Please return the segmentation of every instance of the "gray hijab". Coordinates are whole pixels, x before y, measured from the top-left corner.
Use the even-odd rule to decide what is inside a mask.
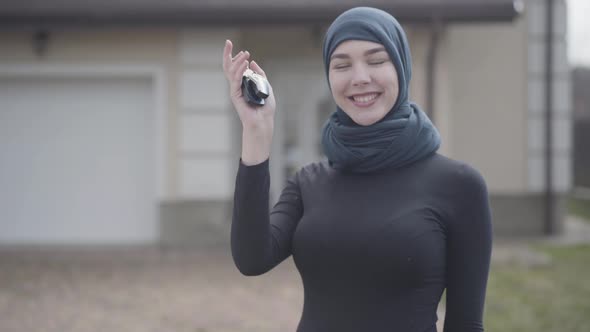
[[[369,126],[359,126],[338,107],[325,124],[322,131],[322,147],[332,167],[341,170],[354,173],[366,173],[403,167],[422,159],[436,152],[440,145],[440,135],[425,113],[416,104],[409,101],[408,90],[411,77],[411,58],[409,46],[403,29],[394,17],[382,10],[366,7],[357,7],[342,13],[332,24],[325,35],[323,47],[323,56],[326,74],[328,76],[330,57],[339,44],[348,40],[361,40],[375,42],[383,45],[388,53],[398,74],[399,86],[398,98],[392,108],[383,119]]]

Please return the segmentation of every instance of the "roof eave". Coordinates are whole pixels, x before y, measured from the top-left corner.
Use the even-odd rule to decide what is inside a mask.
[[[76,12],[53,14],[9,13],[0,13],[0,28],[50,28],[54,27],[65,28],[89,27],[128,26],[216,26],[261,25],[312,24],[326,24],[330,22],[340,13],[349,8],[345,7],[331,6],[327,8],[315,8],[279,9],[275,8],[227,9],[211,9],[195,11],[139,12],[135,11],[101,12]],[[403,23],[426,22],[435,20],[441,22],[510,22],[520,15],[523,9],[520,1],[514,1],[493,5],[431,6],[423,8],[419,6],[393,6],[380,8],[393,14]]]

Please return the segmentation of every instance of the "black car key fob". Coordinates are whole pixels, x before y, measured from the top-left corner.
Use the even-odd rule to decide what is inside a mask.
[[[242,79],[242,86],[241,86],[244,97],[249,103],[261,106],[265,104],[265,99],[269,96],[270,92],[270,86],[267,80],[262,76],[249,69],[244,72]]]

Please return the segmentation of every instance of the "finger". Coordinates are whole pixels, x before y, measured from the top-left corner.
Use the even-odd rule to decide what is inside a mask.
[[[264,71],[255,61],[251,61],[250,64],[250,68],[257,73],[266,78],[266,75]]]
[[[236,61],[238,58],[240,56],[244,53],[248,51],[241,51],[237,54],[236,55],[236,56],[232,58],[232,61]]]
[[[226,70],[230,67],[232,58],[232,53],[233,45],[230,40],[226,40],[224,47],[223,54],[223,69]]]
[[[241,63],[237,63],[237,68],[236,66],[235,72],[233,77],[233,81],[237,84],[241,84],[242,79],[244,71],[248,68],[248,64],[249,64],[247,60],[243,60]]]
[[[239,63],[244,60],[248,58],[249,58],[250,54],[248,51],[240,51],[232,60],[233,63]]]
[[[233,96],[241,97],[242,95],[242,91],[241,91],[243,72],[246,70],[248,63],[245,59],[243,62],[239,64],[234,64],[236,65],[235,72],[234,76],[231,77],[230,86],[230,94]]]
[[[225,64],[226,62],[226,67],[223,69],[226,71],[226,75],[229,77],[233,76],[232,73],[233,67],[232,67],[235,62],[235,60],[234,59],[239,57],[244,53],[241,51],[233,58],[231,57],[231,53],[224,61]]]
[[[234,76],[236,75],[236,67],[239,65],[249,57],[249,53],[241,51],[237,54],[235,58],[237,60],[232,60],[230,65],[229,66],[225,71],[226,76],[228,80],[235,80]]]
[[[233,61],[229,71],[229,77],[233,77],[236,75],[237,67],[237,66],[241,66],[244,61],[247,61],[250,55],[248,51],[244,51],[243,53],[238,56],[235,57],[237,58]],[[245,69],[240,71],[239,72],[240,76],[242,74]]]

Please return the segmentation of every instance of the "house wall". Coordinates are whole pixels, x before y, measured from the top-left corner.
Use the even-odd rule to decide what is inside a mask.
[[[406,32],[411,49],[412,61],[412,79],[410,83],[410,100],[418,104],[426,112],[430,112],[432,121],[434,122],[441,136],[441,146],[438,152],[449,156],[453,147],[450,97],[451,86],[449,81],[450,77],[449,56],[449,44],[448,35],[444,27],[434,27],[422,25],[405,25],[404,28]],[[435,77],[433,96],[433,109],[427,110],[427,93],[428,67],[429,53],[432,52],[433,34],[433,29],[437,30],[438,40],[435,52],[434,78]]]
[[[162,200],[173,196],[176,191],[176,169],[173,148],[177,143],[174,115],[177,107],[177,98],[166,98],[176,91],[177,72],[176,57],[177,33],[173,30],[162,29],[154,30],[133,29],[101,30],[85,30],[51,30],[45,50],[41,55],[36,54],[33,42],[33,33],[28,31],[0,31],[0,63],[6,67],[33,67],[39,70],[43,68],[56,68],[67,71],[70,67],[83,72],[85,67],[92,68],[92,71],[100,71],[100,67],[109,68],[121,68],[121,76],[125,76],[127,72],[133,72],[137,68],[151,68],[162,73],[162,106],[166,111],[162,123],[163,144],[167,144],[160,150],[164,151],[166,161],[160,169],[165,174],[160,174],[162,181],[159,195]]]
[[[545,217],[545,134],[544,130],[545,108],[545,65],[544,61],[546,24],[544,1],[528,0],[526,12],[512,25],[503,24],[456,25],[449,28],[448,34],[450,54],[449,59],[450,67],[452,142],[451,156],[468,162],[481,171],[488,183],[496,233],[502,235],[540,235],[546,232]],[[561,232],[565,212],[564,196],[571,188],[571,98],[565,39],[565,2],[556,0],[554,13],[555,27],[554,32],[555,44],[553,50],[554,57],[553,106],[553,182],[556,198],[554,209],[555,219],[554,232]]]
[[[225,39],[233,40],[235,50],[240,48],[241,40],[239,32],[234,29],[200,28],[179,30],[175,47],[178,51],[177,55],[178,85],[176,116],[178,143],[173,148],[175,155],[171,160],[177,164],[175,180],[175,191],[170,200],[162,203],[161,214],[161,245],[166,246],[193,245],[216,245],[220,242],[227,243],[229,239],[229,230],[234,181],[240,153],[241,126],[228,98],[227,84],[222,69],[222,55]]]
[[[450,54],[449,58],[450,70],[452,117],[454,124],[451,136],[453,148],[451,153],[453,157],[467,162],[479,170],[487,181],[490,192],[498,193],[525,192],[526,185],[526,74],[523,70],[526,65],[526,32],[520,19],[515,25],[482,25],[452,26],[448,28]]]
[[[496,234],[510,234],[531,232],[539,233],[542,223],[538,213],[524,213],[532,207],[531,211],[539,211],[536,200],[530,199],[527,190],[527,143],[526,92],[527,86],[526,65],[526,21],[520,18],[514,25],[504,24],[458,25],[448,28],[451,97],[453,130],[451,136],[453,148],[450,155],[455,158],[464,161],[478,169],[486,180],[490,194],[494,230]]]
[[[51,31],[43,54],[36,54],[33,42],[33,33],[28,31],[0,31],[0,63],[6,68],[16,67],[61,70],[92,68],[94,73],[101,68],[121,68],[121,76],[125,77],[125,72],[134,72],[134,68],[151,68],[161,73],[162,105],[164,116],[160,119],[164,134],[161,161],[161,186],[158,200],[160,241],[164,244],[192,243],[209,241],[211,237],[207,230],[215,231],[218,224],[228,222],[228,207],[233,187],[232,178],[236,174],[231,165],[237,165],[235,143],[232,139],[233,128],[227,98],[227,92],[220,61],[224,40],[232,36],[224,31],[198,31],[171,29],[79,29]]]
[[[278,107],[271,163],[271,200],[276,199],[287,176],[299,167],[321,157],[319,134],[322,125],[334,106],[326,83],[321,56],[321,43],[326,26],[284,26],[271,29],[251,27],[239,29],[205,28],[183,29],[117,29],[52,31],[45,55],[35,56],[29,32],[0,32],[0,61],[4,64],[42,63],[72,65],[145,64],[161,68],[166,82],[166,122],[164,191],[160,198],[160,240],[163,245],[204,244],[228,241],[233,187],[241,146],[241,125],[227,97],[227,87],[222,73],[221,56],[225,39],[233,39],[236,49],[248,49],[266,71],[277,96]],[[441,133],[443,143],[440,152],[453,158],[466,161],[481,171],[489,184],[497,234],[534,234],[542,232],[543,195],[539,181],[539,129],[538,75],[535,71],[539,45],[535,22],[529,15],[540,15],[541,11],[530,10],[513,24],[474,24],[445,26],[440,30],[435,71],[434,120]],[[432,31],[429,26],[407,25],[406,29],[412,52],[413,72],[409,98],[426,108],[427,63]],[[556,162],[567,169],[567,120],[556,127],[561,141],[556,147],[564,157]],[[562,182],[561,193],[568,189],[567,174],[557,170]],[[567,103],[563,113],[567,119]]]

